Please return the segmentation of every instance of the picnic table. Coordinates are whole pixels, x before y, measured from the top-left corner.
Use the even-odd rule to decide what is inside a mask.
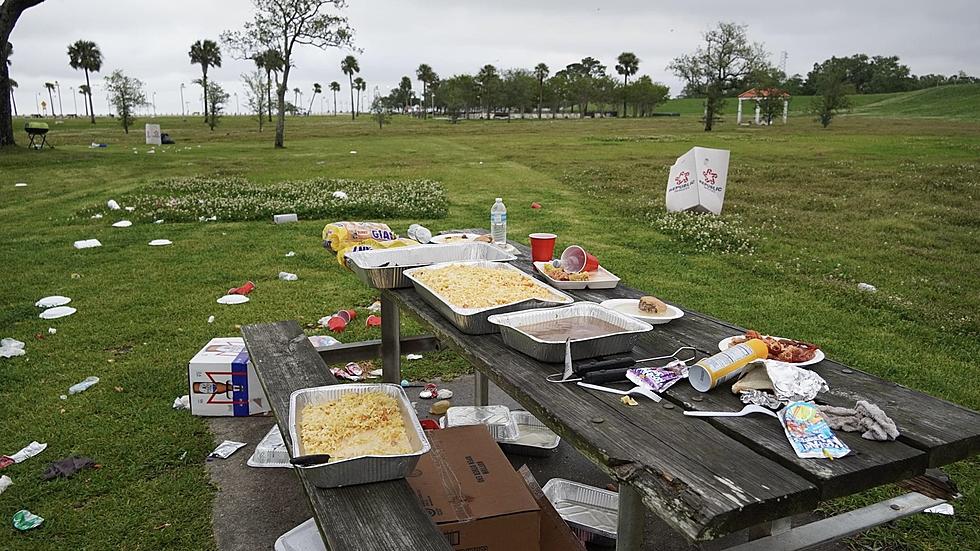
[[[980,414],[828,359],[809,367],[826,379],[831,391],[817,397],[820,402],[851,408],[861,398],[880,405],[897,424],[902,434],[894,443],[863,440],[858,433],[837,433],[854,453],[837,460],[797,458],[778,423],[768,416],[696,418],[683,416],[683,410],[739,410],[743,404],[724,386],[703,394],[682,383],[668,389],[661,404],[644,401],[637,407],[625,407],[616,396],[568,384],[546,383],[545,376],[562,370],[560,364],[544,364],[505,346],[499,334],[469,335],[460,332],[411,289],[381,290],[382,341],[316,352],[296,322],[251,325],[241,331],[288,446],[289,393],[300,388],[336,383],[324,363],[381,353],[384,382],[400,382],[400,354],[448,344],[476,368],[475,403],[487,405],[489,379],[620,484],[617,550],[640,548],[644,506],[694,543],[733,549],[801,549],[828,542],[945,502],[956,492],[930,469],[971,457],[980,451]],[[298,471],[329,549],[360,549],[369,540],[371,549],[448,549],[445,540],[429,519],[404,480],[327,490],[314,488]],[[694,347],[702,357],[717,353],[719,340],[745,332],[742,328],[684,308],[684,316],[643,335],[632,353],[637,358],[668,355],[681,347]],[[911,492],[841,515],[794,527],[790,517],[813,510],[824,500],[851,495],[873,487],[903,481]],[[577,299],[598,302],[613,298],[635,298],[647,294],[622,284],[611,290],[565,291]],[[436,338],[401,338],[398,321],[402,311],[419,320]],[[533,274],[528,248],[518,245],[521,255],[512,265]],[[741,547],[727,542],[743,541],[747,533],[757,538]]]

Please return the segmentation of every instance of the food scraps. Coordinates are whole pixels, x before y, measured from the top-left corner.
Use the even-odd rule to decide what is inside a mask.
[[[765,336],[760,335],[757,331],[749,330],[744,335],[731,339],[730,344],[734,346],[748,341],[752,339],[759,339],[765,342],[769,351],[768,359],[791,363],[803,363],[813,359],[819,347],[814,344],[803,341]]]
[[[620,400],[624,405],[631,406],[637,406],[638,402],[630,396],[626,395],[623,395]]]
[[[556,281],[590,281],[590,272],[584,272],[572,273],[565,271],[563,268],[547,263],[542,266],[545,275]]]

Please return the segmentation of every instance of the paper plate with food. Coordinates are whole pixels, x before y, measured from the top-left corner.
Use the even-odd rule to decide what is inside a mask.
[[[760,335],[757,331],[749,330],[743,335],[738,335],[721,340],[718,347],[722,351],[752,339],[760,339],[767,345],[769,354],[768,359],[781,361],[799,366],[803,366],[815,364],[825,359],[824,353],[817,345],[803,341],[765,335]]]
[[[599,265],[595,271],[585,271],[571,272],[567,271],[561,266],[557,266],[549,262],[533,262],[537,271],[544,275],[549,284],[559,289],[566,290],[597,289],[611,289],[617,286],[621,279]]]
[[[488,234],[481,234],[458,232],[456,233],[451,233],[436,235],[432,237],[430,242],[438,244],[455,243],[482,242],[492,243],[493,241],[492,237]]]
[[[645,296],[638,299],[612,299],[603,301],[600,305],[637,319],[643,320],[652,325],[662,324],[683,317],[684,313],[681,309],[666,303],[653,296]]]

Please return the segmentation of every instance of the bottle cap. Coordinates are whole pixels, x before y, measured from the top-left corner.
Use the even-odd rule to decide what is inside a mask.
[[[499,197],[494,200],[497,202],[502,202],[502,198],[499,198]]]

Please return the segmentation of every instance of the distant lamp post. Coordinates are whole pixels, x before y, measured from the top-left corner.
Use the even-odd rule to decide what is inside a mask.
[[[35,96],[36,102],[36,108],[37,112],[40,116],[41,112],[40,101],[40,93],[36,91],[36,98]]]
[[[70,91],[73,99],[74,105],[74,117],[78,117],[77,108],[77,97],[75,93],[75,89],[74,86],[70,86]]]
[[[153,118],[156,118],[157,114],[156,107],[156,97],[157,93],[154,91],[152,94],[152,96]]]
[[[64,117],[63,107],[62,102],[62,97],[60,91],[60,84],[56,79],[55,84],[57,91],[59,103],[59,113],[60,111],[62,117]],[[52,108],[53,110],[53,105]]]
[[[180,83],[180,94],[182,110],[182,116],[186,118],[186,103],[185,105],[183,90],[184,92],[185,85],[184,83]]]
[[[236,103],[236,116],[240,115],[240,111],[239,102],[237,91],[233,93]]]

